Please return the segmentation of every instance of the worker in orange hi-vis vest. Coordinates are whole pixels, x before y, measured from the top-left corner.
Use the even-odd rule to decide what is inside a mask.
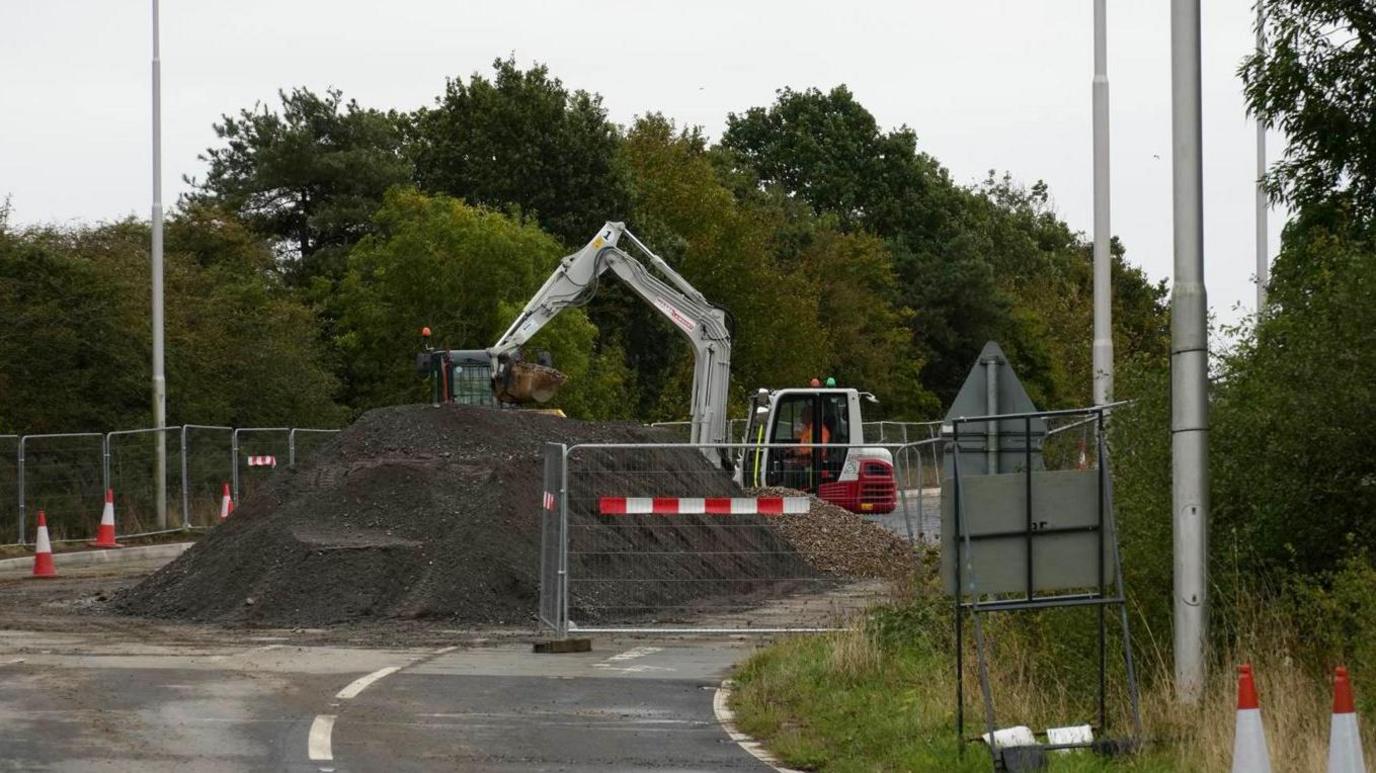
[[[802,416],[803,422],[797,433],[796,439],[800,445],[793,452],[799,456],[806,456],[810,454],[813,448],[812,444],[814,437],[814,419],[812,405],[807,405],[804,409]],[[820,442],[825,445],[829,443],[831,434],[824,422],[820,427]]]

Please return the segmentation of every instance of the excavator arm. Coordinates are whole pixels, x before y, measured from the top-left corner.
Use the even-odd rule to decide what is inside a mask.
[[[564,309],[586,303],[596,291],[601,276],[610,271],[684,334],[695,351],[695,365],[691,410],[693,443],[727,443],[726,414],[730,369],[731,342],[723,311],[711,305],[700,292],[632,235],[621,222],[608,222],[582,250],[564,258],[494,346],[487,350],[492,360],[495,383],[509,382],[512,364],[519,360],[519,348]],[[643,253],[663,279],[618,246],[623,237]],[[519,400],[521,395],[507,395]]]

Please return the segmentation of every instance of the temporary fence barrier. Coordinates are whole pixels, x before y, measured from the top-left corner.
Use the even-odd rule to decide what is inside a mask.
[[[939,540],[941,515],[941,458],[943,438],[937,437],[901,445],[894,452],[894,474],[899,500],[898,519],[891,516],[881,520],[891,529],[912,543],[933,544]],[[900,518],[902,529],[898,529]]]
[[[274,462],[278,459],[289,459],[291,455],[289,447],[293,428],[287,427],[234,428],[232,435],[232,456],[234,460],[231,483],[233,499],[236,503],[251,494],[257,483],[265,477],[257,474],[245,476],[240,470],[249,468],[250,457],[273,457]],[[252,467],[273,468],[276,464],[254,463]]]
[[[178,511],[184,506],[185,498],[181,496],[169,497],[169,492],[180,492],[182,478],[179,461],[181,457],[182,426],[111,431],[105,434],[103,446],[103,489],[115,491],[117,533],[121,536],[137,536],[184,528],[186,521],[184,514]],[[157,461],[160,441],[163,447],[163,480],[157,480]]]
[[[296,466],[298,454],[303,458],[308,456],[341,430],[335,429],[292,428],[288,435],[288,465],[292,467]]]
[[[210,527],[219,521],[218,513],[223,485],[230,480],[236,459],[233,449],[233,428],[226,426],[186,424],[181,429],[181,462],[183,527]]]
[[[688,420],[652,422],[649,427],[667,430],[673,434],[675,440],[685,443],[690,442],[692,433],[693,421]],[[727,440],[733,443],[744,442],[744,433],[748,424],[748,419],[730,419],[727,424]]]
[[[29,542],[27,511],[39,508],[45,509],[52,541],[88,539],[95,533],[104,501],[104,434],[97,432],[24,435],[20,438],[17,453],[17,479],[18,527],[21,542]]]
[[[0,544],[32,544],[32,513],[38,508],[45,509],[53,541],[83,541],[92,538],[99,523],[106,490],[115,490],[117,531],[121,538],[212,525],[217,522],[222,488],[228,481],[240,486],[239,468],[251,456],[273,456],[278,464],[292,464],[309,457],[335,429],[309,428],[234,428],[226,426],[186,424],[178,426],[97,432],[0,435]],[[166,477],[160,484],[156,479],[157,441],[161,436],[166,450]],[[246,496],[252,487],[251,482],[238,494]],[[240,449],[240,434],[263,433],[245,437]],[[255,481],[261,477],[256,469],[249,480]]]
[[[734,444],[618,444],[546,445],[541,510],[540,620],[555,631],[654,632],[767,632],[828,629],[844,623],[849,614],[879,599],[889,589],[883,581],[863,581],[821,571],[787,540],[778,519],[807,508],[807,500],[771,492],[742,496],[737,484],[719,462],[727,458],[740,470],[762,459],[764,484],[815,490],[818,485],[842,484],[857,473],[856,460],[867,452],[872,460],[885,454],[900,465],[920,457],[902,446],[824,444],[801,450],[799,444]],[[887,505],[900,512],[911,498],[890,488]],[[874,513],[873,518],[893,518],[894,514]]]
[[[865,438],[869,441],[884,444],[905,444],[929,440],[940,436],[941,421],[908,422],[900,421],[875,421],[862,423]]]
[[[23,539],[19,524],[18,510],[16,504],[18,480],[18,471],[17,467],[19,435],[0,435],[0,545],[8,545],[21,543]]]

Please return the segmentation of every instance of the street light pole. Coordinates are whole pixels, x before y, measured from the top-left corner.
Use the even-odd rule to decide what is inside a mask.
[[[1114,371],[1111,311],[1110,200],[1108,81],[1106,70],[1106,0],[1094,0],[1094,72],[1092,85],[1093,137],[1093,186],[1094,190],[1093,217],[1094,310],[1092,355],[1093,373],[1093,398],[1096,406],[1112,402]]]
[[[1256,129],[1256,203],[1255,232],[1256,267],[1256,310],[1259,318],[1266,304],[1269,269],[1268,246],[1268,212],[1269,204],[1264,182],[1266,171],[1266,125],[1258,113]],[[1262,3],[1258,0],[1257,7],[1256,49],[1258,56],[1264,55],[1264,12]]]
[[[152,409],[154,426],[162,430],[166,425],[166,389],[164,363],[163,218],[161,172],[161,115],[160,94],[159,7],[158,0],[152,0],[152,197],[151,228],[152,348]],[[166,432],[155,432],[156,458],[155,470],[156,516],[159,530],[167,528],[166,475]]]
[[[1208,446],[1209,423],[1207,393],[1208,351],[1207,310],[1203,245],[1200,0],[1171,0],[1172,137],[1174,262],[1171,368],[1172,390],[1172,484],[1174,575],[1173,589],[1176,698],[1185,703],[1197,703],[1203,689],[1208,616],[1207,573],[1209,503]]]

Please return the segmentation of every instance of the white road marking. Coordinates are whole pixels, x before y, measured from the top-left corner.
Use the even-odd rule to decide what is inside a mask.
[[[595,663],[592,668],[599,670],[623,673],[669,672],[675,671],[674,667],[669,667],[645,665],[633,665],[625,667],[620,667],[606,663]]]
[[[671,672],[676,669],[670,667],[636,664],[622,667],[621,663],[654,654],[664,650],[660,647],[643,646],[634,648],[612,656],[603,661],[593,664],[592,668],[605,671],[613,671],[623,673],[641,673],[654,671],[665,672]]]
[[[436,656],[446,654],[455,650],[459,648],[456,646],[447,646],[437,650],[432,654]]]
[[[337,715],[323,715],[316,715],[309,732],[308,741],[308,756],[311,761],[332,761],[331,735]],[[406,666],[388,666],[354,680],[336,694],[332,707],[339,707],[339,701],[353,699],[374,683],[400,670]],[[458,647],[446,647],[434,652],[432,657],[447,653]],[[261,649],[271,649],[277,645],[270,645]],[[334,769],[321,768],[322,772]]]
[[[780,761],[776,758],[757,741],[737,729],[734,724],[734,714],[729,707],[729,699],[733,683],[729,679],[722,682],[715,692],[713,700],[713,710],[718,722],[727,735],[745,751],[778,773],[802,773],[799,771],[782,767]]]
[[[332,730],[336,717],[335,715],[317,715],[310,727],[308,741],[308,751],[309,759],[313,761],[332,761],[332,749],[331,738]]]
[[[400,666],[390,666],[378,670],[357,679],[338,692],[335,696],[338,699],[347,700],[355,697],[375,682],[399,670]]]
[[[634,648],[610,657],[606,659],[606,662],[616,662],[629,660],[653,654],[662,651],[663,647],[643,646]]]

